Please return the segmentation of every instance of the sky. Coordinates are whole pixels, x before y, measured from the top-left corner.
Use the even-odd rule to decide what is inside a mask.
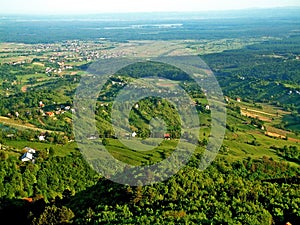
[[[5,14],[76,14],[99,13],[142,12],[174,12],[197,11],[226,10],[231,10],[251,8],[267,8],[291,6],[300,6],[300,0],[80,0],[82,1],[74,0],[0,0],[0,13]]]

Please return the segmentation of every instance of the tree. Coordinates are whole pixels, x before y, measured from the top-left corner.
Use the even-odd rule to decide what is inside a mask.
[[[50,206],[47,206],[43,212],[38,218],[34,218],[32,224],[35,225],[44,225],[67,224],[71,224],[74,217],[75,216],[71,209],[67,208],[68,207],[63,206],[60,208],[54,205]]]

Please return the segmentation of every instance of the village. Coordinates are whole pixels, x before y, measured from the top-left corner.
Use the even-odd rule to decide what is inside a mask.
[[[35,45],[29,44],[21,44],[7,43],[3,45],[0,45],[0,57],[1,59],[0,64],[7,64],[12,66],[31,67],[37,69],[36,75],[43,74],[47,76],[63,76],[67,74],[75,75],[78,71],[78,66],[101,59],[117,58],[132,54],[117,46],[121,44],[108,41],[100,38],[99,41],[85,41],[73,40],[52,44],[39,44]],[[12,85],[17,84],[17,82],[13,82]]]

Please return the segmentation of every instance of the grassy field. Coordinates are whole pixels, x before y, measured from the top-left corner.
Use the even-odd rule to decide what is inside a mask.
[[[67,155],[71,152],[77,151],[77,144],[74,142],[69,143],[65,145],[57,145],[49,143],[39,142],[18,141],[12,140],[8,140],[4,143],[7,145],[14,148],[14,149],[22,154],[22,150],[26,147],[29,147],[39,151],[47,149],[49,149],[51,146],[54,150],[54,156],[58,156],[63,157]]]
[[[152,150],[146,151],[131,150],[117,140],[113,139],[109,139],[109,143],[106,147],[111,154],[117,159],[129,164],[134,165],[139,165],[142,163],[146,163],[150,161],[150,162],[154,163],[158,162],[167,157],[174,151],[176,146],[177,140],[166,141],[154,139],[150,139],[147,141],[157,142],[155,143],[162,141],[160,145]],[[138,140],[132,140],[133,143],[130,144],[136,144],[136,148],[144,149],[144,148]]]
[[[34,125],[29,123],[25,123],[19,120],[14,119],[6,117],[4,117],[0,116],[0,122],[1,124],[16,128],[22,130],[27,129],[35,131],[46,132],[58,132],[56,131],[48,130],[39,128],[35,126]]]

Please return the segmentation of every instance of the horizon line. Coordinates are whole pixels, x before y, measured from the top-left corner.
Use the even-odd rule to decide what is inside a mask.
[[[298,5],[292,5],[290,6],[266,7],[254,7],[235,9],[216,9],[218,10],[211,9],[203,10],[199,10],[191,11],[193,10],[177,11],[125,11],[115,12],[111,11],[111,12],[107,11],[97,12],[63,12],[55,13],[47,12],[49,13],[41,12],[0,12],[0,16],[78,16],[83,15],[81,16],[88,15],[111,15],[132,14],[140,14],[169,13],[199,13],[220,12],[234,12],[252,10],[270,10],[279,9],[277,10],[283,9],[281,10],[288,9],[292,9],[296,10],[298,8],[299,10],[300,6]]]

